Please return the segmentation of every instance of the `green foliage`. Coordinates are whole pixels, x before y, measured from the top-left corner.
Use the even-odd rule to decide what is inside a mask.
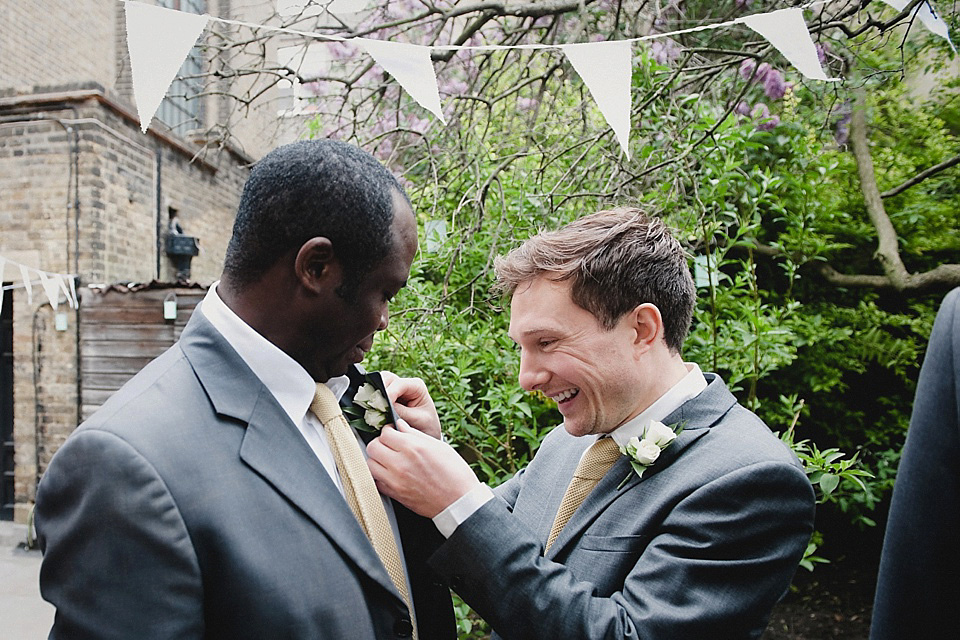
[[[635,49],[631,159],[628,163],[582,84],[556,52],[494,52],[483,54],[494,72],[470,82],[477,94],[498,99],[460,99],[445,128],[434,123],[422,136],[401,129],[367,138],[404,177],[423,231],[409,286],[397,297],[390,326],[367,365],[424,378],[436,402],[448,437],[484,480],[496,486],[526,464],[560,416],[547,397],[522,391],[517,384],[518,353],[507,335],[509,314],[491,288],[493,259],[542,228],[555,228],[584,214],[615,206],[639,206],[655,211],[671,224],[689,251],[700,297],[684,357],[722,375],[743,404],[755,411],[795,451],[816,490],[820,511],[839,510],[854,527],[873,526],[872,510],[890,493],[910,413],[917,375],[941,291],[901,292],[829,285],[818,270],[825,263],[844,273],[879,274],[876,232],[867,215],[854,158],[833,134],[850,110],[846,88],[805,83],[791,70],[785,79],[796,84],[772,109],[780,124],[763,132],[754,118],[732,114],[732,103],[764,101],[763,92],[731,71],[691,94],[677,83],[676,65],[656,62],[648,48]],[[960,103],[953,93],[930,105],[912,101],[895,70],[902,53],[893,46],[860,53],[868,92],[871,151],[881,192],[956,154]],[[953,167],[883,202],[899,234],[903,260],[913,273],[960,259],[960,168]],[[829,541],[816,533],[801,564],[809,570],[829,557]],[[458,604],[461,637],[481,637],[486,629],[462,602]],[[712,10],[697,3],[689,15]],[[459,70],[441,67],[441,80]],[[401,121],[409,104],[390,116]]]

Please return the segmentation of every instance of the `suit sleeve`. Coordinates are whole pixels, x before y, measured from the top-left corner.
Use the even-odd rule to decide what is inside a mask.
[[[596,550],[597,565],[634,557],[621,589],[605,596],[599,594],[589,576],[578,577],[566,566],[541,557],[542,545],[500,501],[491,501],[465,522],[432,558],[431,563],[447,576],[450,584],[504,639],[640,638],[644,640],[759,637],[773,604],[785,592],[812,531],[814,493],[801,469],[785,463],[765,462],[738,469],[682,495],[637,558],[618,548],[637,536],[618,536],[595,541],[608,546]]]
[[[525,469],[522,469],[513,476],[495,488],[493,489],[495,496],[504,501],[512,511],[522,487]]]
[[[960,624],[960,587],[956,578],[960,571],[960,553],[957,546],[957,534],[960,526],[960,343],[960,289],[954,289],[945,299],[936,319],[919,377],[911,420],[895,484],[880,563],[871,634],[872,640],[881,640],[906,637],[929,638],[955,638]]]
[[[88,429],[74,433],[54,457],[39,486],[36,507],[36,524],[41,548],[44,552],[40,578],[41,594],[57,608],[51,639],[92,638],[102,639],[203,638],[203,595],[199,565],[186,528],[170,492],[149,462],[124,440],[108,432]]]

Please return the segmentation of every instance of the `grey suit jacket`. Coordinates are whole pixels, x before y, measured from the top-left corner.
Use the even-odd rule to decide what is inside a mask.
[[[561,426],[551,431],[528,467],[497,490],[499,494],[463,523],[429,561],[502,638],[557,639],[643,638],[648,639],[759,638],[777,599],[785,592],[813,529],[814,492],[794,455],[752,413],[741,407],[716,375],[707,373],[708,388],[664,420],[668,424],[685,422],[685,430],[641,479],[633,474],[626,457],[618,461],[578,509],[544,558],[543,549],[562,497],[580,457],[593,439],[571,437]]]
[[[896,478],[881,558],[870,638],[874,640],[921,638],[928,640],[955,638],[960,634],[960,468],[960,289],[954,289],[945,298],[937,315],[919,377],[910,425]]]
[[[184,639],[195,638],[263,639],[298,638],[363,639],[405,637],[411,631],[407,608],[345,501],[289,417],[214,327],[197,310],[176,345],[147,366],[69,437],[50,463],[39,486],[35,522],[44,556],[40,578],[42,595],[58,608],[50,638]],[[436,531],[431,522],[397,506],[397,515],[409,569],[421,638],[454,638],[455,630],[448,588],[427,569],[425,556]]]

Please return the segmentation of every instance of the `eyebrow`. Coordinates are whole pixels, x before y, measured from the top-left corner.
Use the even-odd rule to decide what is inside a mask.
[[[532,328],[524,331],[520,334],[520,338],[543,333],[553,333],[558,330],[554,327],[543,326]],[[508,335],[515,343],[517,340],[511,336],[508,331]]]

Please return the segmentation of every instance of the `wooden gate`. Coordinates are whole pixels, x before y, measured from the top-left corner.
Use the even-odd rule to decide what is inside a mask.
[[[128,380],[148,363],[172,345],[179,337],[194,308],[207,292],[199,286],[186,288],[153,283],[139,288],[130,288],[116,285],[104,290],[84,290],[80,309],[81,414],[84,421]],[[176,319],[164,319],[164,302],[176,301]]]

